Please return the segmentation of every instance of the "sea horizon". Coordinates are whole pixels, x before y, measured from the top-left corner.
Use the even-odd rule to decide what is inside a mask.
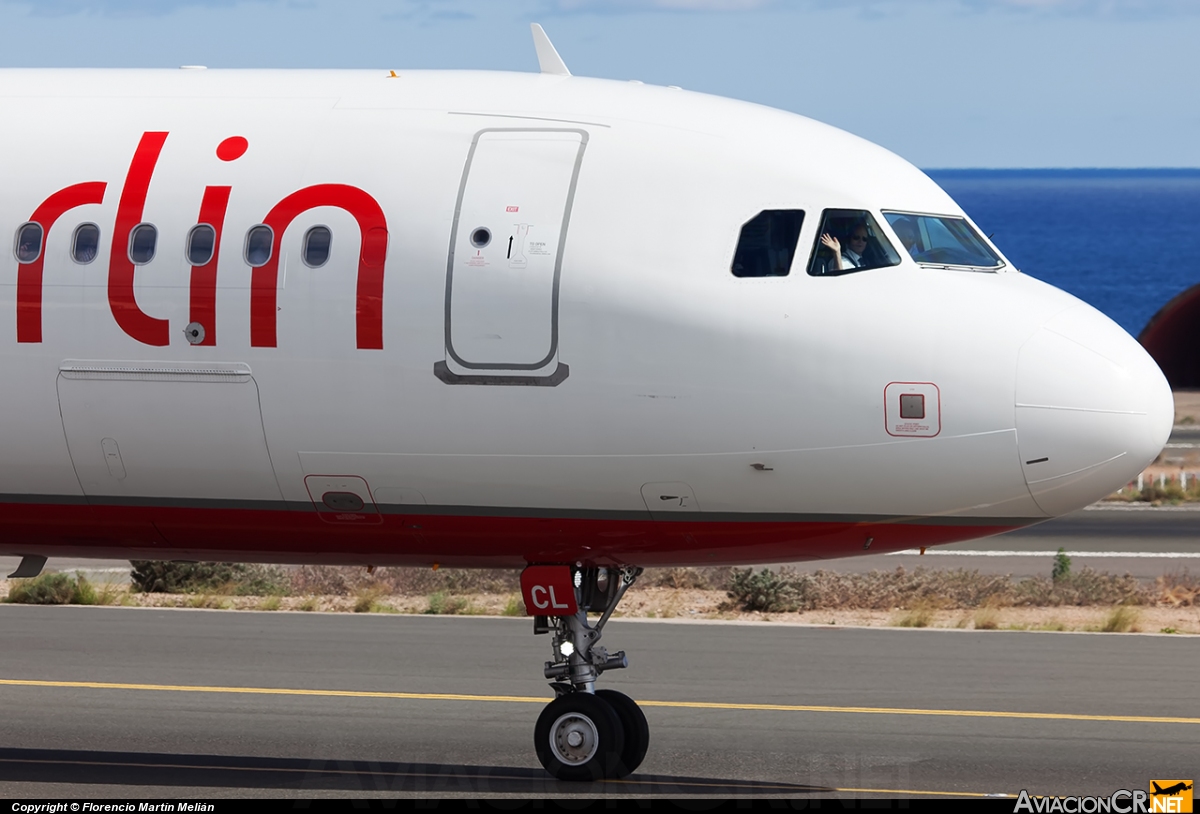
[[[1200,282],[1200,229],[1188,225],[1191,213],[1200,209],[1200,168],[957,168],[923,170],[944,189],[1009,259],[1015,267],[1079,297],[1108,315],[1132,335],[1138,336],[1152,317],[1172,298]]]

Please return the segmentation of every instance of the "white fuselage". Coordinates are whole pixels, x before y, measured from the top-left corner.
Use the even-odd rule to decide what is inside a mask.
[[[1155,364],[1123,330],[1081,301],[1008,267],[989,273],[921,267],[905,255],[898,266],[829,278],[805,273],[825,208],[962,215],[960,208],[924,174],[881,147],[796,115],[685,91],[573,77],[472,72],[80,71],[0,70],[0,103],[10,124],[0,136],[0,234],[13,236],[55,192],[88,183],[46,229],[39,281],[14,249],[0,253],[0,547],[3,553],[331,562],[499,564],[570,561],[658,563],[753,562],[838,556],[981,536],[1072,511],[1124,484],[1161,450],[1172,420],[1170,393]],[[789,275],[739,279],[729,271],[742,224],[772,208],[806,212]],[[893,384],[927,386],[938,411],[916,430],[895,425],[886,400]],[[194,268],[183,247],[204,211],[221,216],[218,260]],[[245,251],[248,229],[272,225],[276,247],[269,265],[252,269]],[[128,263],[129,227],[140,222],[156,226],[157,247],[150,263]],[[88,222],[100,227],[98,259],[85,265],[72,260],[74,229]],[[301,243],[314,225],[333,234],[328,263],[310,268]]]

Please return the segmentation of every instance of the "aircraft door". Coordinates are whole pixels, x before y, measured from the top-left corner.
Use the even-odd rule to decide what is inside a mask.
[[[558,303],[560,274],[577,179],[588,138],[586,131],[575,129],[492,129],[477,132],[467,159],[453,225],[447,267],[445,311],[445,360],[435,364],[435,374],[448,384],[556,385],[568,376],[568,367],[558,359]]]

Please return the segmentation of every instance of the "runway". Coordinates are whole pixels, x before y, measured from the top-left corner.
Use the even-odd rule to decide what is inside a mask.
[[[808,569],[821,568],[842,572],[924,568],[964,568],[988,573],[1011,574],[1019,578],[1050,575],[1054,555],[1061,546],[1072,557],[1072,568],[1085,567],[1152,580],[1168,572],[1188,569],[1193,573],[1200,572],[1200,507],[1167,507],[1098,505],[1031,527],[988,538],[929,548],[924,556],[915,551],[797,565]]]
[[[1200,760],[1200,718],[1192,678],[1200,669],[1196,639],[1174,636],[808,628],[765,623],[612,622],[603,643],[629,653],[631,669],[607,674],[602,682],[642,701],[653,732],[649,755],[640,770],[627,780],[583,787],[553,781],[540,770],[531,744],[533,721],[550,694],[539,674],[550,645],[525,619],[55,607],[0,606],[0,795],[7,797],[199,797],[394,795],[513,795],[823,796],[1017,794],[1108,794],[1120,788],[1146,788],[1151,778],[1193,777]]]

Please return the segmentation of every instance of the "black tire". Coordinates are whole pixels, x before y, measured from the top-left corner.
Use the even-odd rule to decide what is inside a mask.
[[[610,689],[596,690],[596,696],[608,702],[617,714],[624,732],[624,744],[616,774],[609,777],[622,778],[637,770],[643,761],[648,750],[650,734],[647,720],[643,712],[633,699],[618,691]]]
[[[594,781],[617,776],[624,744],[624,731],[618,714],[607,701],[585,692],[573,692],[553,700],[541,713],[535,727],[535,750],[544,768],[557,779],[569,781]],[[570,742],[571,735],[578,735],[581,742],[577,745]]]

